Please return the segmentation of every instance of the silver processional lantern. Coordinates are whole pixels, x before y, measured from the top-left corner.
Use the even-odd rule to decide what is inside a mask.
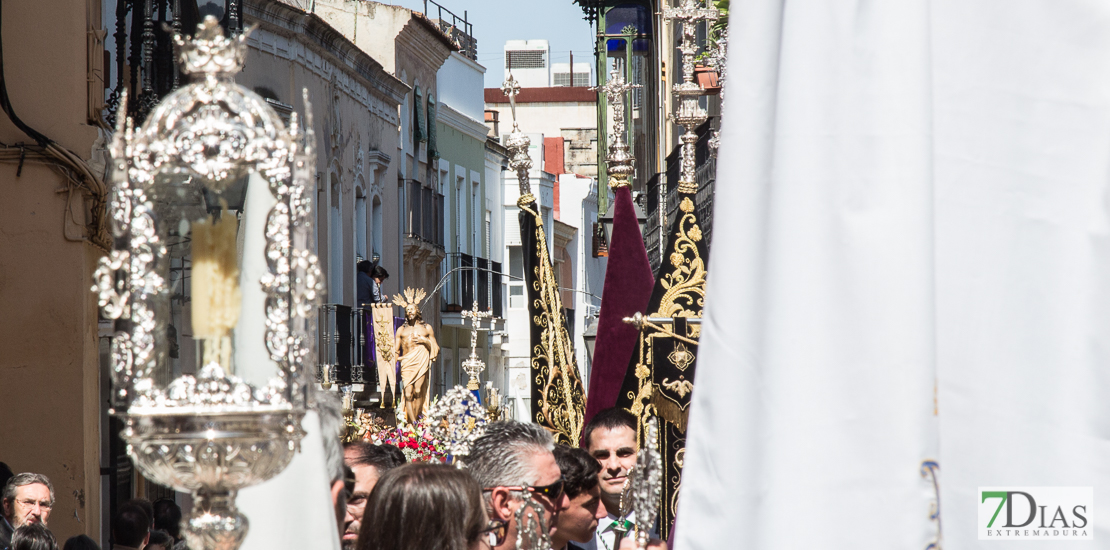
[[[323,284],[317,258],[311,253],[315,162],[311,117],[306,93],[304,130],[293,117],[288,128],[262,98],[233,82],[233,75],[241,70],[246,52],[245,35],[226,38],[214,17],[207,17],[192,40],[176,37],[182,69],[194,82],[169,94],[138,129],[121,117],[111,148],[113,174],[109,208],[116,245],[94,273],[94,288],[105,316],[114,320],[112,409],[126,423],[122,435],[135,466],[149,479],[194,495],[193,511],[184,526],[190,548],[233,550],[243,542],[249,524],[234,506],[237,490],[273,478],[289,464],[303,434],[300,425],[306,406],[306,369],[316,362],[311,326]],[[177,359],[167,353],[175,333],[184,335]]]

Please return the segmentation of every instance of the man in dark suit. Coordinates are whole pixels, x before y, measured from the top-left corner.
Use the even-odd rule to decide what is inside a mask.
[[[0,498],[0,549],[6,550],[10,547],[12,535],[17,528],[26,524],[39,523],[46,525],[54,502],[54,489],[45,475],[31,473],[22,473],[10,477],[4,485]]]

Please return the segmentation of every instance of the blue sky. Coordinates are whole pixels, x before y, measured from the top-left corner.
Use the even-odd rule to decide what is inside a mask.
[[[478,41],[478,62],[487,68],[485,79],[485,87],[499,87],[504,77],[503,45],[508,40],[546,39],[550,42],[552,63],[567,62],[573,49],[576,63],[593,60],[593,31],[588,23],[584,20],[581,8],[570,0],[437,0],[440,5],[462,18],[464,10],[473,27],[475,37]],[[417,11],[424,11],[424,0],[384,0]],[[430,17],[437,18],[437,10],[429,1],[428,8]]]

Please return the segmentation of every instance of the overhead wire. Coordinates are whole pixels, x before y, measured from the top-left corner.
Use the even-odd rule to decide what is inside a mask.
[[[35,141],[35,144],[20,143],[12,145],[0,144],[0,161],[12,161],[11,156],[18,163],[17,176],[21,175],[23,166],[26,162],[43,163],[61,173],[70,187],[71,195],[74,188],[83,190],[92,200],[91,219],[88,225],[89,236],[85,238],[71,239],[66,232],[66,221],[72,217],[70,197],[67,197],[66,212],[63,217],[63,235],[67,240],[76,240],[86,242],[104,251],[109,251],[111,244],[111,239],[107,226],[106,208],[107,192],[103,179],[94,174],[88,164],[76,154],[33,128],[22,120],[15,111],[9,96],[4,68],[3,41],[3,3],[0,1],[0,108],[18,129]]]

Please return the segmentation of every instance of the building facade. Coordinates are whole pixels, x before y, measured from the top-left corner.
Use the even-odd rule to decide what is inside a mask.
[[[444,214],[446,259],[441,268],[443,281],[438,298],[442,313],[442,377],[436,381],[441,391],[459,384],[465,385],[470,377],[461,366],[470,355],[473,324],[461,313],[477,305],[478,311],[489,312],[491,316],[481,322],[477,340],[476,354],[486,365],[486,372],[479,376],[482,387],[489,380],[500,390],[504,389],[500,343],[495,348],[492,334],[504,331],[501,246],[495,246],[493,220],[501,215],[501,206],[490,193],[489,178],[500,181],[500,171],[488,171],[487,128],[483,122],[482,83],[486,69],[460,52],[453,52],[438,73],[440,94],[437,115],[437,147],[440,190],[445,197],[446,210]]]
[[[3,83],[12,115],[0,114],[0,253],[0,350],[0,445],[0,459],[15,472],[35,471],[51,478],[57,498],[48,525],[61,541],[80,533],[102,541],[102,494],[110,478],[100,472],[107,464],[103,425],[107,423],[105,371],[100,370],[101,343],[98,337],[98,306],[90,288],[96,262],[110,243],[103,209],[106,200],[104,147],[109,130],[101,115],[106,86],[103,70],[105,27],[99,0],[60,0],[48,2],[4,2],[2,6]]]

